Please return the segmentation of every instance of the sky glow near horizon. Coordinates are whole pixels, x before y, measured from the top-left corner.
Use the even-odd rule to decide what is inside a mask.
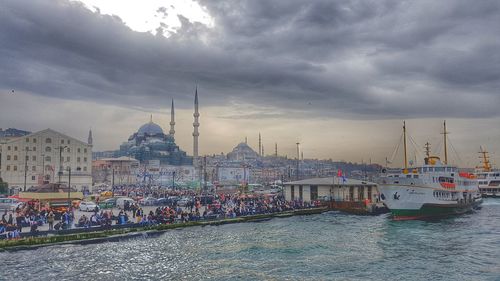
[[[423,155],[423,143],[430,141],[437,154],[442,142],[440,133],[443,119],[448,120],[449,136],[458,155],[451,150],[452,160],[458,165],[472,167],[479,164],[478,152],[480,144],[491,152],[493,164],[500,164],[500,91],[500,58],[497,54],[500,44],[500,3],[493,1],[474,3],[466,1],[349,1],[340,3],[329,1],[162,1],[34,0],[23,3],[7,0],[0,12],[0,81],[0,128],[13,127],[35,131],[49,127],[84,140],[89,128],[94,129],[95,150],[114,150],[148,120],[151,112],[155,122],[168,132],[170,99],[176,99],[176,142],[188,155],[192,153],[192,121],[194,86],[198,85],[200,100],[200,153],[205,154],[226,153],[248,136],[250,146],[257,147],[258,132],[262,133],[266,154],[272,154],[276,142],[282,155],[295,156],[295,143],[300,141],[305,157],[364,162],[384,163],[394,150],[401,135],[402,120],[407,120],[409,131],[417,145],[410,148],[410,158]],[[401,164],[401,154],[393,161],[396,166]]]

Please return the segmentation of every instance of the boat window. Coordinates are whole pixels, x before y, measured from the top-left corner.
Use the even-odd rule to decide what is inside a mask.
[[[411,175],[406,175],[406,178],[411,178],[413,176]]]
[[[499,186],[500,185],[500,181],[496,180],[492,180],[494,181],[490,181],[489,186]]]
[[[413,175],[413,178],[419,178],[419,176],[417,175]]]

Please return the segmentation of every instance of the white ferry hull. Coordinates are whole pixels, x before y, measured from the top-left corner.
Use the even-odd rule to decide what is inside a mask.
[[[438,217],[444,217],[452,215],[457,215],[469,212],[473,209],[479,206],[482,202],[480,198],[472,198],[472,193],[467,191],[467,195],[471,193],[471,198],[464,199],[444,198],[439,199],[434,196],[434,193],[437,189],[430,187],[409,186],[393,184],[392,185],[387,184],[378,186],[383,202],[390,210],[395,220],[428,219]]]

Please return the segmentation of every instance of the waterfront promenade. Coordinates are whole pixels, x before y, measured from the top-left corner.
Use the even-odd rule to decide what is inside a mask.
[[[54,221],[52,230],[47,222],[50,215],[45,212],[28,208],[15,214],[19,216],[13,219],[17,224],[7,223],[2,219],[0,235],[5,239],[13,239],[60,234],[69,234],[116,229],[144,227],[187,223],[205,221],[212,221],[262,215],[269,216],[286,212],[318,207],[318,203],[306,203],[299,201],[288,202],[277,196],[270,198],[254,198],[247,200],[229,196],[214,204],[202,205],[198,202],[195,206],[191,205],[186,207],[172,206],[141,206],[134,204],[133,208],[126,207],[126,210],[116,208],[91,212],[83,212],[79,210],[75,210],[69,213],[63,213],[59,221]]]

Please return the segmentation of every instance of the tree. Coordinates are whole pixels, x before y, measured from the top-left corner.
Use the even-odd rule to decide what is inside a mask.
[[[0,194],[8,194],[8,183],[4,182],[3,181],[1,177],[0,180]]]

